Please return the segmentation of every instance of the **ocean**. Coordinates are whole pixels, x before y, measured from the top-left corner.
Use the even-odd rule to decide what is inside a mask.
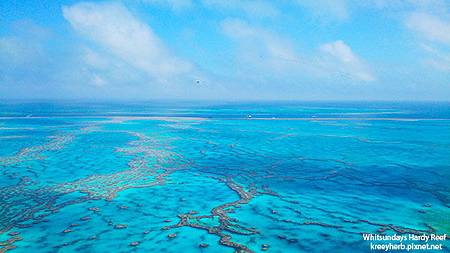
[[[448,253],[450,226],[450,103],[364,102],[160,102],[34,102],[12,101],[0,103],[0,252],[206,252],[372,252],[371,244],[400,243],[396,241],[364,240],[364,234],[399,235],[446,235],[443,240],[415,241],[405,239],[404,244],[443,245],[443,251]]]

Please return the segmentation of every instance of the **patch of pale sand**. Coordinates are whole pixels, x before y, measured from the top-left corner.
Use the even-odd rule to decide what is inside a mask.
[[[127,121],[136,120],[149,120],[166,121],[170,122],[189,121],[200,121],[207,120],[207,118],[197,117],[183,117],[173,116],[175,117],[167,116],[164,117],[158,116],[116,116],[112,117],[106,117],[111,119],[111,122],[115,123],[119,123]]]
[[[0,139],[11,139],[26,138],[30,136],[22,136],[17,135],[13,136],[0,136]]]
[[[34,128],[26,127],[0,127],[0,130],[34,130]]]

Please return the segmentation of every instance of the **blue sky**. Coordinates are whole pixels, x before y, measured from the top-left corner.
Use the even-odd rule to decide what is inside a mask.
[[[255,100],[450,100],[450,1],[442,0],[283,0],[275,1],[253,0],[135,0],[86,2],[82,1],[43,1],[25,0],[21,1],[3,0],[0,4],[0,99],[188,99]]]

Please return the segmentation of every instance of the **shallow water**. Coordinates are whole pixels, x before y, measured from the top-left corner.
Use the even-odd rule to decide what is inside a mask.
[[[329,103],[225,104],[218,105],[185,103],[95,104],[6,103],[0,105],[0,251],[23,252],[306,252],[369,252],[369,242],[362,240],[361,233],[408,234],[450,234],[450,104]],[[444,245],[448,251],[448,238]]]

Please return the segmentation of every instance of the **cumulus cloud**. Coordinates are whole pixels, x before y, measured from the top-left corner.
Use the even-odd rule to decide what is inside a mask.
[[[124,7],[122,5],[113,3],[87,3],[83,2],[68,6],[63,7],[63,14],[65,18],[77,32],[117,58],[138,70],[142,71],[148,75],[154,81],[161,83],[175,82],[192,74],[194,70],[192,64],[175,56],[164,44],[147,24],[141,22]]]
[[[355,54],[350,47],[342,41],[338,40],[333,42],[324,44],[320,46],[320,51],[322,52],[326,62],[335,66],[337,70],[344,74],[348,75],[354,79],[367,82],[376,80],[374,76],[371,72],[369,68],[360,57]]]

